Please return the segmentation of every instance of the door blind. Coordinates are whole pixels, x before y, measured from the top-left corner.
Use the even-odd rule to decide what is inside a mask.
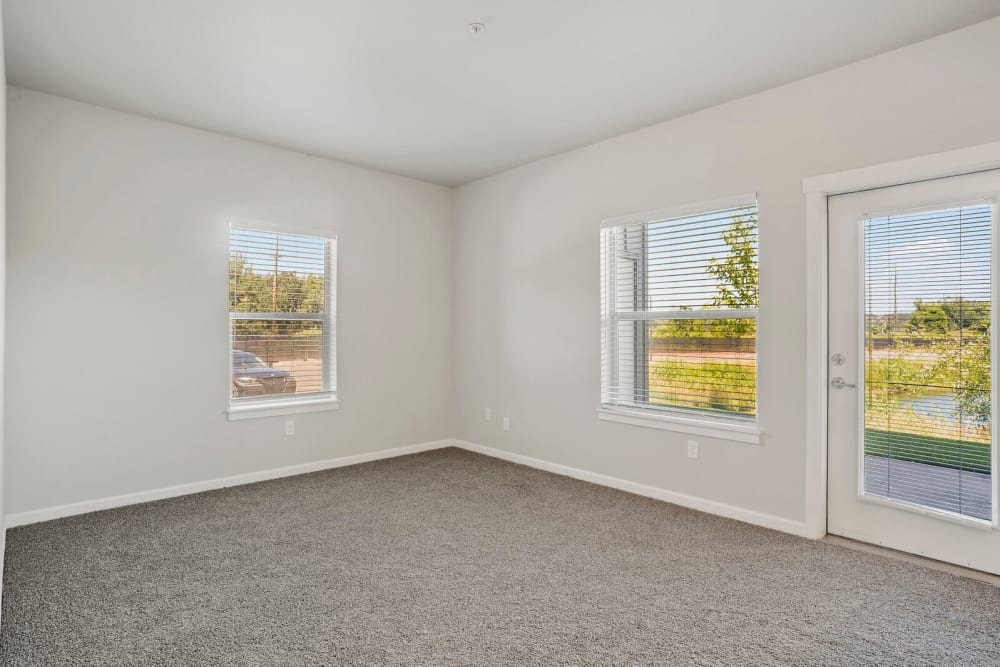
[[[991,331],[992,309],[991,246],[993,207],[983,204],[868,219],[864,221],[864,346],[864,490],[868,494],[984,520],[992,519]]]
[[[756,416],[756,325],[758,302],[758,215],[755,201],[744,205],[675,218],[657,219],[604,227],[601,236],[602,316],[602,404],[652,410],[670,410],[750,418]]]
[[[296,395],[334,392],[334,283],[335,239],[247,229],[232,228],[230,232],[230,307],[232,350],[232,398],[234,402],[288,398]]]

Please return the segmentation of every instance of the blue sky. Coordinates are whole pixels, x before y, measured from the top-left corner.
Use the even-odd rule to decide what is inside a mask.
[[[735,215],[756,216],[755,208],[739,209],[735,214],[732,209],[650,224],[648,228],[648,276],[649,308],[658,310],[685,307],[695,309],[701,306],[711,306],[711,302],[716,293],[717,281],[706,269],[711,258],[724,258],[730,250],[722,238],[722,233],[731,227]]]
[[[912,312],[916,300],[932,301],[960,297],[972,300],[990,300],[990,275],[991,207],[987,204],[865,220],[865,260],[867,313],[888,314],[896,307],[900,313]],[[722,211],[649,224],[648,237],[648,281],[650,309],[696,308],[710,304],[717,287],[714,277],[705,270],[711,257],[724,257],[729,251],[721,235],[732,223],[734,211]],[[744,209],[745,214],[757,215],[752,209]]]
[[[324,268],[324,252],[326,240],[322,238],[244,229],[230,228],[230,245],[231,253],[239,253],[244,257],[254,272],[268,274],[274,272],[275,258],[275,249],[278,248],[278,273],[292,272],[302,275],[322,275]]]
[[[866,312],[873,314],[888,314],[893,312],[894,302],[899,313],[912,313],[914,300],[936,301],[946,298],[963,297],[970,300],[990,300],[990,260],[991,208],[988,204],[913,214],[869,219],[865,221]]]

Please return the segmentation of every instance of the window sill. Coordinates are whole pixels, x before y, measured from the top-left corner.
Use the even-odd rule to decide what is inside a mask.
[[[326,396],[296,399],[272,400],[265,400],[235,405],[231,405],[227,411],[229,421],[278,416],[339,409],[340,401],[333,395]]]
[[[666,414],[652,414],[647,412],[605,406],[597,409],[598,419],[656,429],[666,430],[751,444],[759,444],[761,431],[755,422],[741,422],[734,420],[703,418]]]

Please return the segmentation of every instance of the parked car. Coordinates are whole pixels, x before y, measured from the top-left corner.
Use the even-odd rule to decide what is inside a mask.
[[[248,352],[233,349],[232,356],[232,397],[239,397],[258,396],[271,394],[294,393],[296,389],[296,382],[292,374],[286,371],[268,366],[257,356]]]

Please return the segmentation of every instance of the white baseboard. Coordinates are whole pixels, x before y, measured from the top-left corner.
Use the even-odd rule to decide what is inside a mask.
[[[576,468],[461,440],[446,439],[441,440],[300,464],[272,469],[85,501],[11,514],[6,517],[5,526],[9,528],[108,509],[313,472],[406,455],[452,446],[561,475],[764,527],[814,539],[805,523],[714,501]]]
[[[693,496],[572,467],[465,441],[456,440],[451,443],[456,447],[553,473],[647,497],[708,513],[812,539],[816,539],[806,523],[755,511],[699,497]]]
[[[335,458],[189,483],[68,504],[11,514],[5,518],[5,527],[9,528],[97,511],[213,490],[363,463],[371,461],[396,457],[456,445],[454,440],[439,440],[407,446]]]

